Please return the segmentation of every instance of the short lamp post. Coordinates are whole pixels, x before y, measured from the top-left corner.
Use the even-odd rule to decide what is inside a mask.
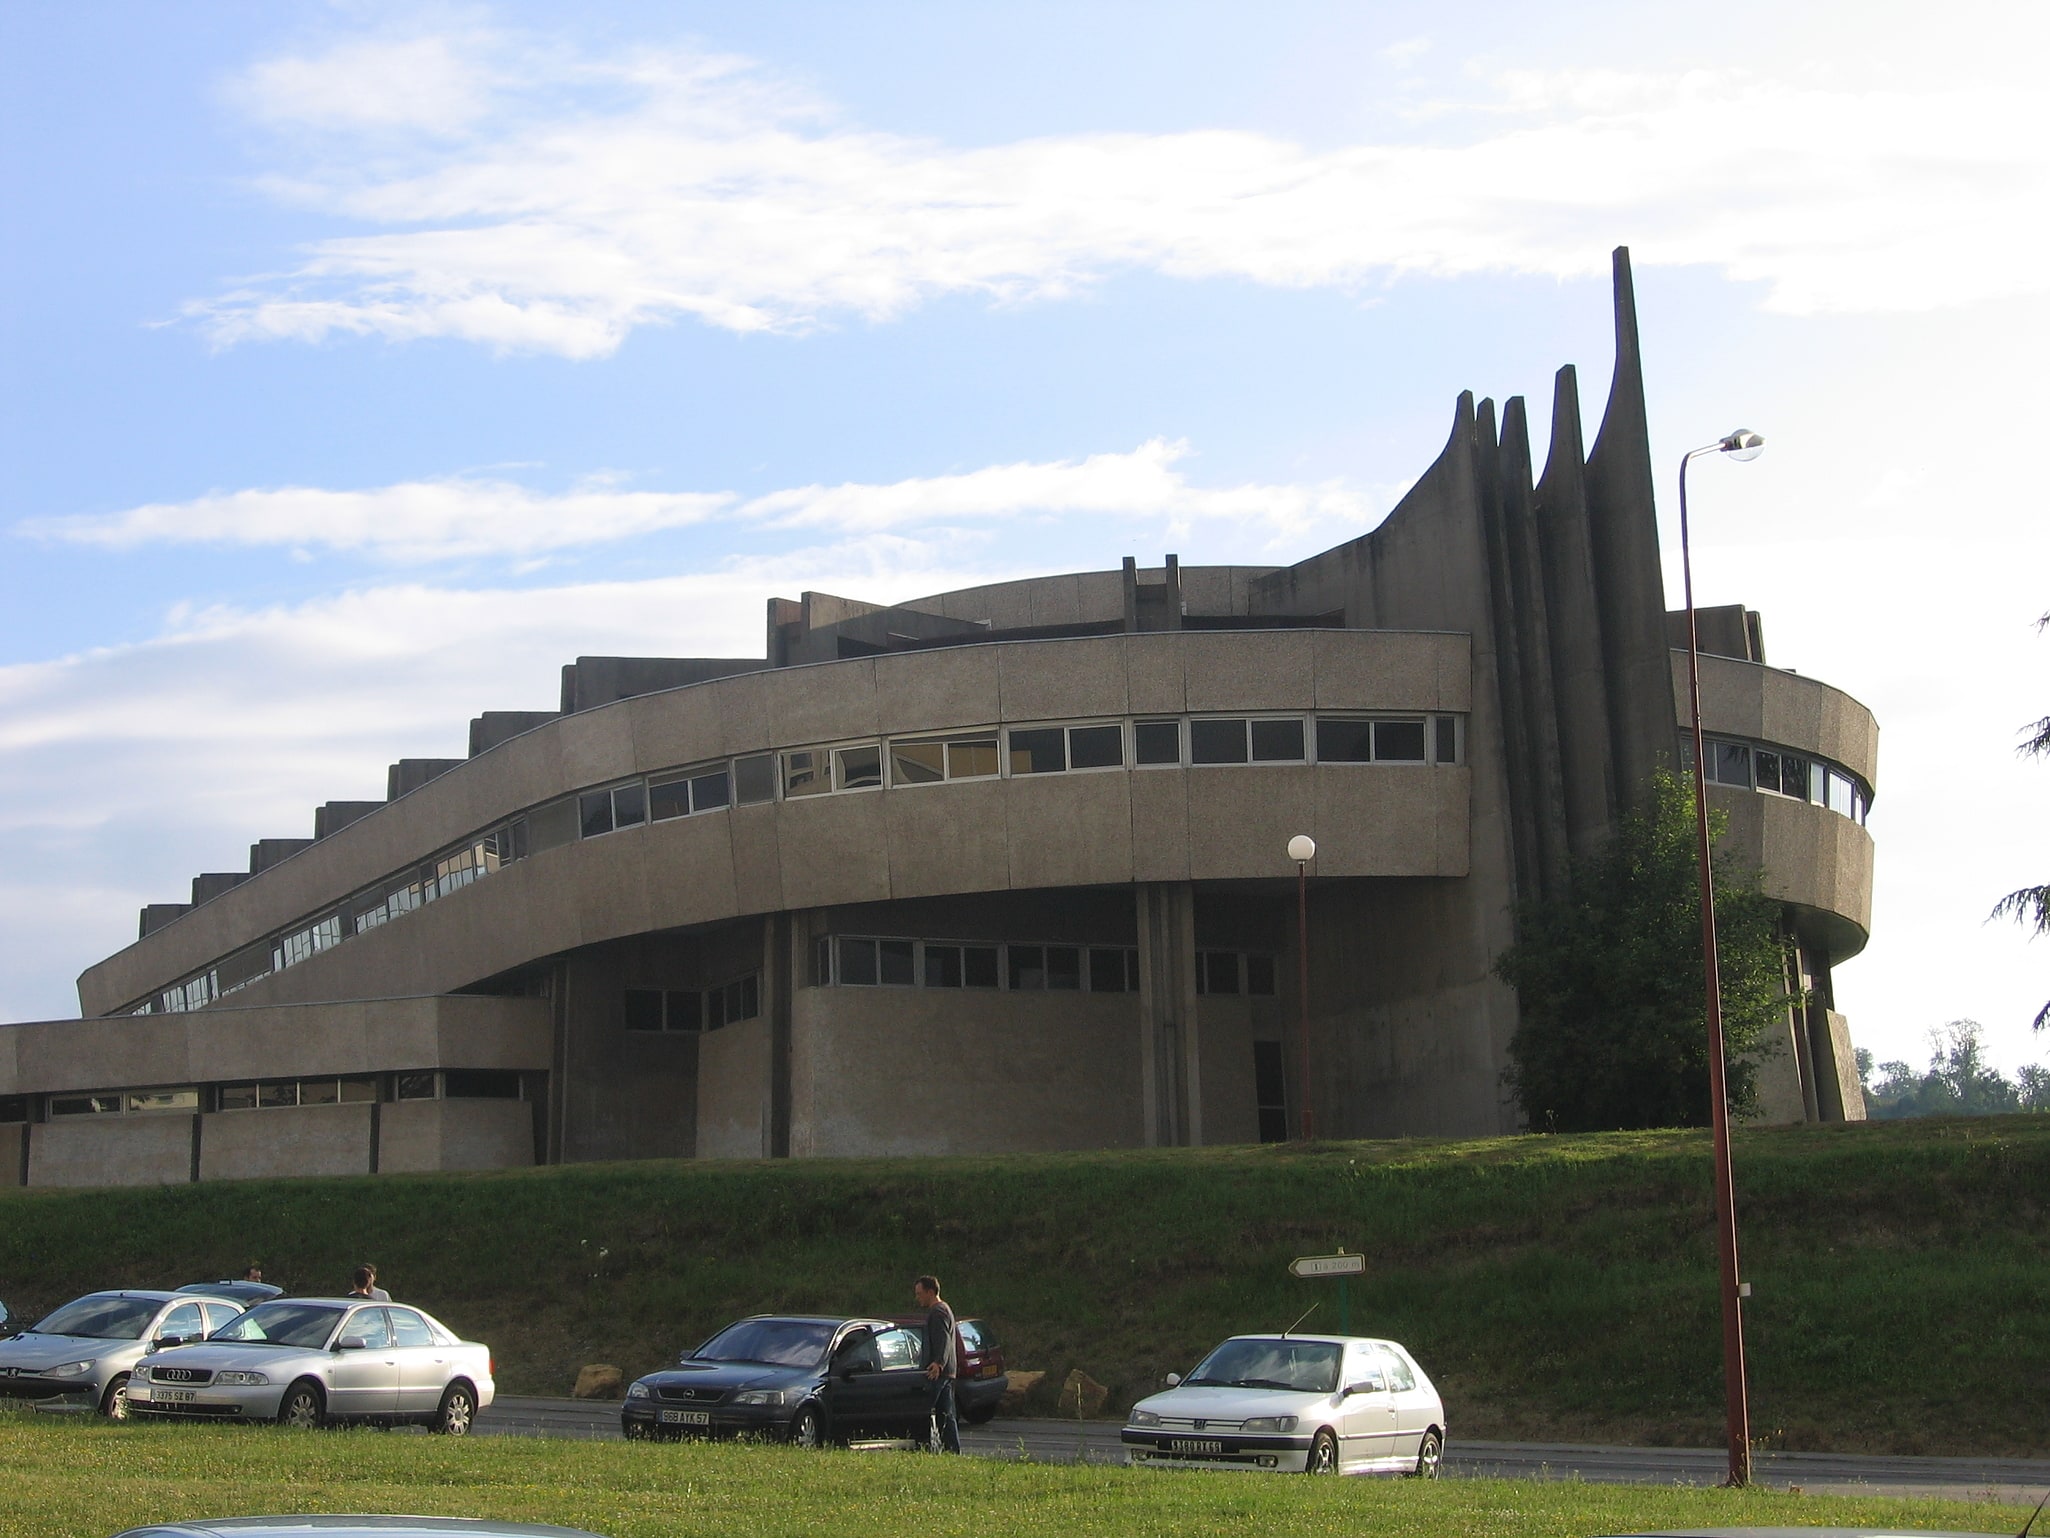
[[[1300,1125],[1302,1141],[1309,1142],[1313,1137],[1313,1118],[1311,1104],[1309,975],[1307,912],[1307,865],[1315,856],[1317,846],[1311,837],[1299,834],[1289,839],[1286,855],[1298,866],[1298,987],[1300,1018]]]
[[[1706,784],[1707,768],[1701,716],[1698,631],[1692,583],[1686,486],[1687,467],[1695,457],[1719,453],[1741,462],[1756,458],[1765,444],[1760,434],[1742,429],[1683,455],[1679,474],[1680,531],[1688,638],[1690,709],[1693,746],[1702,947],[1705,988],[1718,1247],[1720,1261],[1729,1485],[1747,1486],[1750,1476],[1747,1387],[1743,1347],[1738,1253],[1729,1132],[1724,1036],[1722,1022]]]

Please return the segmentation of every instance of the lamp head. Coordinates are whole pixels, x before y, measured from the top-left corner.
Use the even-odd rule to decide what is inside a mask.
[[[1298,863],[1307,863],[1315,857],[1316,845],[1313,839],[1306,835],[1296,835],[1289,840],[1287,851],[1289,859]]]
[[[1718,446],[1720,450],[1734,460],[1742,462],[1754,459],[1762,453],[1765,442],[1761,434],[1745,429],[1738,429],[1721,439]]]

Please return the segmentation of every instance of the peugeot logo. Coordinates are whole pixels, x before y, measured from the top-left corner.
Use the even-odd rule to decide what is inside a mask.
[[[1207,1428],[1207,1420],[1203,1419],[1197,1419],[1193,1421],[1193,1429],[1200,1431]]]

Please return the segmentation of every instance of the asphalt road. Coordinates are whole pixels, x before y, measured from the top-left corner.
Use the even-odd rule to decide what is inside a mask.
[[[1986,1496],[2032,1504],[2050,1490],[2050,1460],[1859,1456],[1834,1454],[1764,1453],[1757,1459],[1753,1475],[1761,1484],[1816,1493],[1879,1493],[1922,1496]],[[1640,1448],[1455,1441],[1449,1446],[1443,1472],[1450,1477],[1577,1478],[1588,1482],[1709,1485],[1722,1482],[1726,1457],[1721,1449]],[[1037,1419],[999,1420],[964,1430],[964,1449],[974,1455],[1052,1462],[1123,1462],[1118,1424]],[[501,1396],[478,1420],[475,1434],[614,1439],[620,1437],[617,1404],[562,1399]]]

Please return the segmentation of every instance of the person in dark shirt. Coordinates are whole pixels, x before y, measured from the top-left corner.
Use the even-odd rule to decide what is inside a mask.
[[[958,1374],[957,1332],[954,1312],[940,1294],[938,1280],[930,1274],[916,1278],[912,1289],[918,1306],[926,1311],[924,1330],[924,1372],[933,1387],[932,1412],[945,1451],[959,1455],[961,1448],[954,1382]]]

